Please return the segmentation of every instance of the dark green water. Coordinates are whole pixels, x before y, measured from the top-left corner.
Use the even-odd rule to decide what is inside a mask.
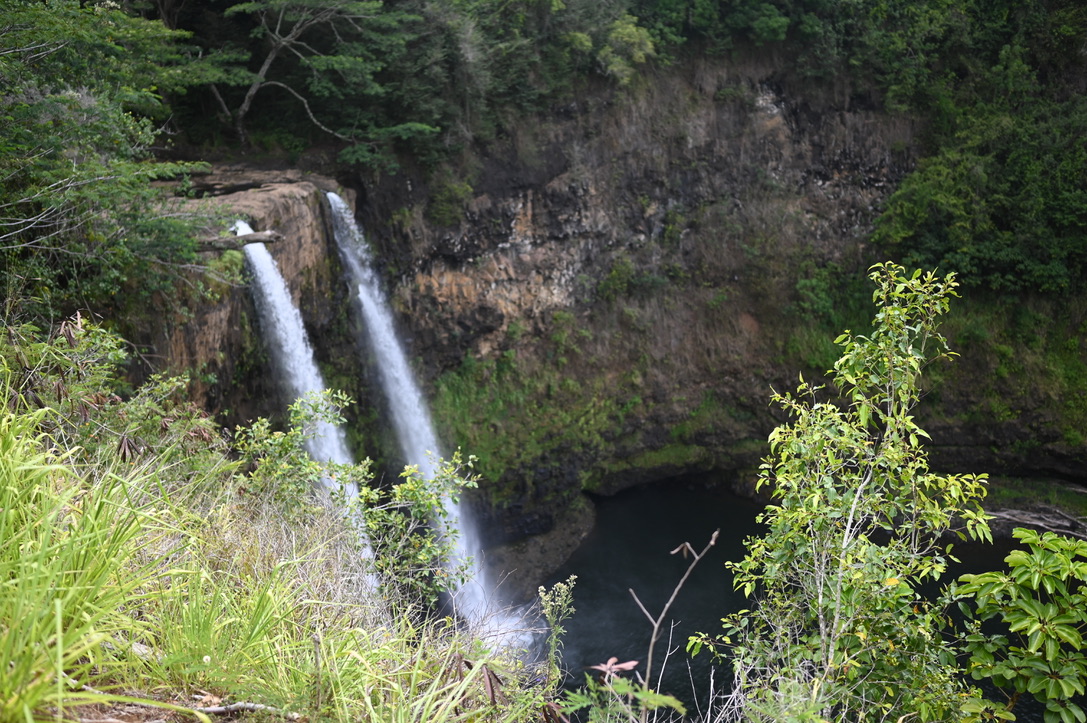
[[[717,633],[721,616],[745,607],[745,598],[732,590],[731,577],[724,568],[725,560],[743,558],[743,539],[759,531],[754,519],[760,508],[753,502],[723,489],[721,477],[706,476],[677,478],[597,500],[597,526],[549,584],[577,574],[574,592],[575,615],[566,623],[563,660],[574,685],[583,681],[588,666],[603,663],[613,656],[623,660],[640,660],[638,670],[644,672],[652,626],[628,593],[632,588],[650,613],[657,617],[691,561],[669,552],[687,541],[700,552],[717,528],[721,530],[717,544],[692,573],[672,607],[654,655],[654,682],[663,665],[666,673],[657,690],[675,695],[689,705],[706,699],[711,657],[704,653],[692,662],[683,650],[689,636],[697,632]],[[718,671],[718,681],[725,682],[728,671]],[[691,679],[697,682],[698,691],[692,691]],[[676,651],[666,659],[666,651]]]
[[[680,698],[694,718],[708,701],[711,664],[706,652],[692,661],[684,651],[688,637],[696,632],[719,633],[721,617],[750,605],[744,597],[732,590],[731,577],[722,564],[744,557],[744,538],[762,532],[754,520],[761,506],[727,490],[726,480],[716,475],[675,478],[597,500],[597,525],[571,558],[546,584],[578,575],[574,590],[575,615],[565,623],[563,662],[569,674],[568,686],[579,687],[591,665],[601,664],[613,656],[621,661],[640,660],[637,670],[644,673],[652,626],[633,600],[628,589],[633,589],[651,614],[658,615],[690,562],[669,552],[687,541],[700,552],[716,529],[721,529],[717,544],[696,569],[677,596],[654,656],[653,688]],[[962,561],[953,574],[999,569],[1012,544],[1009,540],[994,546],[956,544],[955,553]],[[1031,700],[1022,699],[1016,710],[1018,721],[1042,721],[1042,707]],[[726,665],[713,670],[718,692],[726,691],[731,677]],[[657,679],[662,664],[665,668],[663,679]]]

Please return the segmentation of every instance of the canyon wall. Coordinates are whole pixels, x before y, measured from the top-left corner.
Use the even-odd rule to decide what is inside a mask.
[[[203,293],[185,293],[135,335],[152,367],[190,375],[190,396],[230,428],[261,416],[282,419],[289,400],[284,398],[273,375],[250,294],[240,245],[233,241],[230,225],[236,219],[247,220],[256,231],[273,231],[276,237],[267,244],[302,314],[309,337],[327,385],[347,391],[361,403],[350,410],[353,446],[362,453],[365,448],[384,449],[384,436],[374,429],[381,412],[373,409],[366,369],[356,342],[356,322],[348,312],[352,298],[342,275],[333,236],[325,191],[336,191],[354,203],[354,194],[329,177],[294,169],[264,170],[243,164],[215,166],[211,173],[194,177],[190,183],[197,198],[185,202],[185,208],[212,215],[217,221],[206,229],[200,261],[209,270],[194,274],[190,285]]]
[[[512,119],[491,138],[477,139],[445,166],[338,179],[359,192],[358,209],[392,294],[405,341],[430,398],[443,442],[480,457],[481,488],[474,505],[495,555],[515,567],[539,553],[528,543],[585,508],[583,492],[608,492],[690,471],[732,470],[738,487],[749,487],[769,430],[783,419],[768,403],[770,389],[789,390],[800,373],[815,380],[838,356],[830,340],[844,327],[860,328],[871,315],[864,270],[886,253],[865,243],[883,201],[917,161],[920,129],[913,120],[876,110],[880,104],[841,85],[822,85],[781,73],[774,57],[736,62],[695,61],[659,72],[634,89],[596,88],[535,118]],[[215,203],[285,237],[272,248],[297,297],[328,382],[362,400],[351,416],[355,448],[395,467],[396,457],[364,353],[354,343],[355,326],[328,233],[321,190],[337,183],[300,172],[220,172],[200,182]],[[953,368],[939,369],[920,417],[931,433],[934,463],[941,469],[1081,476],[1086,450],[1029,369],[1007,371],[998,356],[980,346]],[[154,346],[176,366],[199,369],[195,391],[231,422],[275,411],[250,307],[242,288],[232,288],[165,327]]]
[[[478,506],[493,543],[509,543],[550,528],[585,490],[607,492],[693,470],[734,470],[737,487],[750,489],[767,434],[783,418],[767,404],[771,388],[790,390],[800,374],[817,381],[838,355],[831,341],[844,328],[862,329],[873,314],[865,269],[894,251],[870,248],[866,240],[886,198],[918,161],[923,130],[912,118],[885,113],[876,98],[855,94],[846,84],[822,84],[782,72],[779,60],[769,55],[738,62],[695,61],[660,72],[641,87],[622,91],[600,88],[537,118],[517,120],[474,147],[445,172],[360,178],[370,238],[388,259],[398,307],[411,330],[413,353],[420,360],[446,440],[482,457],[481,469],[491,489]],[[950,367],[931,370],[931,391],[919,415],[933,434],[933,462],[937,469],[1081,478],[1087,450],[1075,422],[1083,403],[1054,405],[1055,388],[1083,397],[1084,390],[1028,363],[1013,371],[974,330],[949,321],[948,332],[965,358]],[[1082,309],[1065,320],[1082,365]],[[1041,303],[1034,319],[1043,324],[1050,312]]]
[[[776,417],[767,405],[770,387],[787,388],[800,370],[792,349],[798,278],[826,270],[860,279],[871,258],[863,244],[882,201],[915,160],[913,121],[875,111],[842,88],[805,89],[776,73],[772,59],[740,65],[698,62],[664,72],[643,87],[623,92],[601,90],[480,145],[463,167],[456,217],[448,213],[449,188],[406,175],[367,182],[364,212],[372,239],[399,268],[394,297],[412,329],[414,353],[423,361],[445,437],[484,458],[483,474],[494,479],[497,491],[480,508],[496,544],[547,529],[583,489],[604,492],[696,469],[753,469]]]

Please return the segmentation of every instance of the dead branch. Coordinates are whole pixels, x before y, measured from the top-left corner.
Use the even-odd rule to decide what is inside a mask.
[[[226,237],[206,237],[198,239],[198,251],[217,251],[233,249],[237,250],[250,243],[271,243],[283,240],[283,235],[273,229],[243,235]]]
[[[988,512],[993,517],[1007,520],[1014,523],[1028,526],[1043,530],[1087,540],[1087,524],[1082,520],[1054,508],[1048,508],[1038,511],[1030,511],[1014,509],[1007,509]]]
[[[700,553],[695,551],[688,541],[672,550],[670,554],[682,554],[685,558],[689,555],[693,558],[687,569],[672,591],[671,595],[658,616],[654,618],[644,606],[632,588],[628,590],[638,607],[648,619],[652,626],[652,633],[647,656],[644,681],[647,685],[651,684],[654,648],[660,635],[662,625],[670,608],[689,577],[697,565],[716,543],[720,530],[714,531],[709,541]],[[642,723],[646,721],[647,708],[643,708],[642,715]]]
[[[226,705],[195,708],[191,710],[199,713],[217,715],[227,714],[240,711],[249,712],[265,712],[275,714],[290,720],[299,720],[302,716],[297,713],[283,711],[274,707],[258,703],[244,702],[240,702]]]
[[[313,124],[323,131],[342,141],[350,141],[351,138],[335,131],[322,124],[315,116],[306,98],[289,86],[278,81],[269,80],[265,80],[263,85],[283,88],[291,94],[302,103],[307,114]]]

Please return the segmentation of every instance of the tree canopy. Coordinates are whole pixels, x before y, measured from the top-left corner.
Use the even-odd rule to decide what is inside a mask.
[[[0,7],[0,88],[0,246],[0,282],[7,297],[30,296],[45,310],[78,306],[112,307],[114,295],[138,277],[140,291],[149,294],[171,269],[192,261],[193,233],[182,217],[166,208],[150,180],[185,172],[191,166],[158,162],[151,155],[158,124],[165,120],[164,92],[178,92],[199,79],[200,64],[187,61],[182,43],[186,34],[166,29],[161,23],[134,17],[117,8],[58,0],[43,2],[9,2]]]
[[[526,113],[544,110],[596,75],[623,87],[639,83],[645,67],[673,62],[687,53],[721,53],[776,45],[793,58],[793,72],[816,82],[845,76],[857,92],[879,99],[889,112],[913,114],[926,122],[927,156],[887,204],[875,240],[909,264],[960,271],[965,283],[1005,291],[1061,293],[1085,281],[1085,158],[1082,37],[1087,36],[1087,11],[1073,1],[856,0],[846,3],[817,0],[610,0],[277,0],[129,3],[13,0],[0,9],[0,77],[4,82],[0,120],[0,250],[17,273],[5,274],[5,286],[20,285],[47,303],[104,300],[138,273],[150,279],[193,260],[176,216],[156,212],[148,180],[185,171],[181,166],[152,162],[151,154],[172,136],[190,144],[246,144],[296,153],[313,144],[329,144],[345,165],[386,166],[410,156],[430,167],[471,142],[502,135]]]

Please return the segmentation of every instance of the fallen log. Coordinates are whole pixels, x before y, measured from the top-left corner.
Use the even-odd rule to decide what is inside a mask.
[[[1001,509],[993,511],[988,511],[993,517],[1011,522],[1015,524],[1087,540],[1087,524],[1082,520],[1055,508],[1046,506],[1042,508],[1032,510],[1010,509]]]
[[[198,251],[210,251],[239,250],[245,245],[251,243],[272,243],[284,240],[283,235],[273,230],[267,230],[236,236],[226,236],[206,237],[198,239]]]

